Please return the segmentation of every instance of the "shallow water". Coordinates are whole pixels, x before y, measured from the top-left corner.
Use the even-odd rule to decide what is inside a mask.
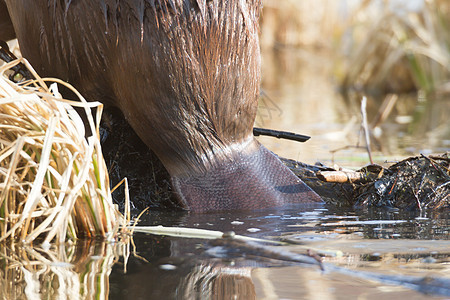
[[[373,156],[376,163],[397,161],[409,156],[414,156],[419,154],[442,153],[450,150],[450,102],[449,95],[443,94],[428,97],[420,96],[416,93],[394,95],[397,99],[391,112],[385,120],[376,126],[371,126],[382,108],[382,103],[386,96],[380,94],[351,91],[345,96],[339,92],[338,66],[341,64],[337,49],[296,49],[282,48],[262,50],[262,66],[263,76],[262,87],[264,92],[256,122],[257,126],[266,128],[290,131],[311,136],[310,140],[305,143],[300,143],[268,137],[257,137],[261,142],[280,156],[312,164],[319,161],[328,165],[338,164],[343,167],[352,167],[357,168],[369,163],[367,152],[363,147],[359,149],[355,146],[365,146],[364,137],[361,130],[361,118],[360,105],[362,96],[368,96],[367,115],[372,137],[371,146]]]
[[[209,240],[196,238],[173,237],[139,233],[134,234],[132,243],[107,243],[99,241],[83,241],[43,250],[39,245],[0,245],[0,291],[3,297],[10,299],[68,298],[99,299],[342,299],[373,299],[380,297],[387,299],[418,299],[429,298],[444,299],[450,297],[450,219],[448,211],[436,212],[409,213],[389,210],[345,211],[319,205],[293,207],[284,209],[247,212],[196,214],[184,212],[153,212],[144,214],[139,225],[161,225],[225,231],[233,231],[237,234],[274,241],[284,241],[285,245],[239,243],[234,239]],[[322,261],[321,267],[316,259],[320,257]]]
[[[324,272],[319,267],[273,258],[272,254],[261,251],[243,250],[238,254],[227,252],[227,246],[218,248],[206,240],[163,237],[146,234],[136,234],[134,238],[138,254],[146,259],[130,257],[125,275],[120,265],[114,266],[110,279],[110,297],[118,299],[124,297],[137,299],[186,298],[227,298],[235,295],[238,299],[341,299],[357,297],[372,299],[376,297],[421,299],[427,295],[413,289],[422,289],[437,295],[450,297],[450,220],[447,212],[404,213],[384,210],[362,212],[354,211],[338,211],[325,207],[302,207],[283,210],[254,212],[205,214],[173,213],[152,213],[145,215],[140,225],[166,225],[226,231],[253,237],[286,241],[291,244],[274,248],[304,254],[310,249],[323,256]],[[415,279],[432,278],[445,281],[446,289],[439,291],[426,286],[408,283],[409,275]],[[389,276],[399,276],[398,281],[388,285]],[[368,278],[366,272],[375,278]]]

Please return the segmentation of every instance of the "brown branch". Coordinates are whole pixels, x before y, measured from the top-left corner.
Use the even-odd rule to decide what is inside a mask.
[[[321,172],[317,172],[316,176],[321,180],[325,182],[342,183],[363,183],[368,182],[373,180],[372,176],[370,176],[370,174],[362,172],[335,171],[319,171]]]

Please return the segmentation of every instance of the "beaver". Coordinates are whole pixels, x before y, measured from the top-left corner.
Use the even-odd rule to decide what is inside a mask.
[[[252,131],[257,109],[261,79],[258,23],[262,4],[260,0],[94,0],[90,1],[52,0],[4,0],[23,54],[41,75],[59,77],[71,83],[88,99],[101,101],[108,105],[117,106],[138,135],[159,158],[171,176],[173,189],[184,208],[200,212],[215,210],[250,209],[280,206],[290,203],[309,202],[320,202],[321,198],[298,178],[271,152],[255,140]]]
[[[7,41],[15,38],[15,34],[13,26],[7,10],[6,5],[2,0],[0,0],[0,40]]]

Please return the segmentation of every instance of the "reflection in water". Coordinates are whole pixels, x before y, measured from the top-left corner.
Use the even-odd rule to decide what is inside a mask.
[[[263,144],[280,156],[312,164],[319,161],[329,164],[336,162],[344,166],[360,167],[368,163],[366,150],[354,148],[358,145],[365,146],[360,133],[360,101],[363,94],[356,92],[349,93],[345,98],[339,91],[333,68],[340,64],[337,51],[326,49],[317,50],[284,48],[262,48],[262,85],[264,92],[260,105],[256,122],[256,126],[295,132],[312,136],[307,143],[298,143],[266,137],[257,137]],[[373,147],[376,163],[382,163],[387,160],[398,160],[411,155],[435,153],[450,151],[450,102],[447,95],[438,95],[425,99],[422,95],[410,94],[398,95],[366,95],[368,99],[367,114],[372,131]],[[393,100],[389,109],[386,108],[388,100]],[[333,154],[337,148],[341,150]]]
[[[173,226],[182,226],[225,231],[232,230],[239,234],[256,237],[273,237],[296,243],[282,248],[297,253],[306,253],[306,249],[315,249],[324,256],[323,260],[346,268],[322,273],[318,267],[306,268],[296,263],[271,259],[264,253],[242,252],[238,255],[212,248],[212,244],[203,240],[162,237],[140,234],[135,235],[135,241],[138,252],[148,263],[141,259],[131,258],[128,267],[129,272],[124,274],[119,267],[114,267],[111,276],[111,297],[117,299],[125,297],[136,299],[158,299],[162,298],[195,299],[203,298],[224,299],[234,298],[247,299],[266,297],[305,298],[323,295],[334,295],[333,289],[339,292],[337,299],[371,292],[373,296],[380,292],[380,288],[386,286],[386,292],[391,295],[420,297],[419,293],[403,288],[395,288],[387,285],[379,271],[398,276],[396,285],[402,285],[402,280],[412,280],[418,290],[429,287],[420,286],[420,279],[426,274],[433,277],[445,279],[450,245],[448,233],[449,223],[448,214],[425,214],[421,217],[416,214],[385,211],[373,211],[368,215],[353,211],[348,212],[313,207],[303,210],[293,209],[251,212],[197,214],[183,213],[150,213],[145,216],[141,225],[156,225],[162,223],[154,220],[164,220]],[[376,279],[378,284],[366,282],[363,273],[355,274],[368,269],[375,274],[371,280]],[[395,240],[379,239],[379,232],[390,233]],[[408,239],[420,234],[434,240],[419,241]],[[356,291],[352,289],[356,279],[351,276],[357,276],[359,284]],[[449,283],[448,279],[440,285]],[[280,269],[276,267],[291,266]],[[269,266],[273,268],[260,269]]]
[[[44,249],[38,246],[13,244],[0,244],[0,294],[6,299],[107,299],[109,292],[109,274],[114,263],[119,254],[123,252],[123,244],[111,244],[99,241],[88,241],[80,240],[75,243],[58,246],[54,245],[49,249]]]
[[[257,249],[245,246],[240,248],[230,243],[209,242],[201,239],[191,239],[159,236],[135,233],[134,238],[136,253],[127,258],[128,244],[79,241],[75,244],[45,249],[38,247],[18,245],[0,245],[0,281],[1,293],[11,299],[25,298],[116,299],[208,299],[303,298],[325,297],[331,299],[342,299],[348,297],[385,295],[404,297],[420,298],[421,294],[405,288],[409,281],[411,287],[424,292],[449,296],[448,285],[448,264],[450,260],[449,221],[448,212],[405,213],[385,210],[353,211],[342,211],[320,206],[247,212],[196,214],[181,212],[154,212],[145,214],[140,225],[150,225],[181,226],[224,231],[233,230],[238,234],[256,237],[272,238],[292,242],[286,246],[271,246],[271,249],[281,249],[278,256],[273,254],[268,247]],[[315,265],[300,264],[291,260],[295,253],[306,254],[308,248],[320,254],[325,265],[325,272]],[[432,290],[431,283],[442,292]],[[285,255],[286,251],[290,251],[290,258]]]
[[[255,288],[251,276],[251,268],[219,267],[206,264],[201,264],[194,267],[187,277],[183,278],[180,283],[179,288],[182,291],[177,296],[183,299],[256,299]]]
[[[212,259],[205,254],[205,244],[204,240],[171,238],[137,234],[134,240],[140,257],[131,257],[127,267],[128,271],[125,275],[119,265],[115,266],[110,277],[110,299],[198,299],[202,298],[213,299],[255,299],[254,287],[250,275],[251,268],[241,259]]]

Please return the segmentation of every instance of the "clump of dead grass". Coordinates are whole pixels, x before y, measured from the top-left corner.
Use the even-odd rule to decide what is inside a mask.
[[[19,239],[28,243],[39,237],[44,238],[44,244],[51,241],[64,242],[67,238],[90,237],[99,236],[109,238],[114,237],[125,220],[112,202],[107,169],[102,155],[99,137],[99,126],[102,104],[98,102],[88,102],[71,86],[57,79],[40,78],[23,58],[0,67],[0,241]],[[20,62],[24,63],[37,79],[19,84],[10,81],[4,74]],[[79,101],[71,101],[61,98],[57,84],[64,85],[78,95]],[[84,122],[73,107],[80,107],[84,109],[92,135],[86,138]],[[91,111],[94,107],[98,109],[95,121]]]
[[[413,2],[424,6],[412,10],[405,7],[414,3],[403,2],[404,7],[392,7],[391,2],[385,1],[381,3],[369,0],[365,0],[353,13],[353,19],[350,23],[349,29],[353,37],[351,41],[355,50],[350,53],[344,78],[342,83],[344,87],[356,86],[368,90],[383,90],[387,92],[408,92],[414,89],[426,92],[448,93],[450,80],[450,23],[448,17],[450,6],[448,1],[437,0]],[[377,3],[380,4],[377,10]]]

